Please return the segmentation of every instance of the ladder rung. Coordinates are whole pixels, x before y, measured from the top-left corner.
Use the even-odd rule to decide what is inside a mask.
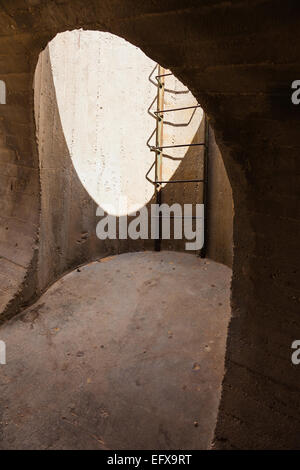
[[[160,181],[155,181],[156,184],[179,183],[190,183],[203,182],[204,184],[205,180],[203,179],[189,179],[187,180],[178,180]]]
[[[172,73],[167,73],[165,74],[161,74],[156,76],[155,78],[158,79],[161,77],[170,76],[174,74]]]
[[[155,111],[154,114],[156,115],[165,113],[170,112],[184,110],[189,109],[193,109],[201,107],[199,104],[198,105],[185,107],[180,108],[176,108],[163,110]]]
[[[204,146],[207,144],[203,143],[196,143],[192,144],[184,144],[174,145],[166,146],[156,147],[152,146],[151,149],[151,151],[159,151],[163,149],[170,148],[188,147],[197,146]]]

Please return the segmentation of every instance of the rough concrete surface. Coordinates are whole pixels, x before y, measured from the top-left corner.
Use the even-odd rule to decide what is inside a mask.
[[[90,264],[67,275],[50,288],[37,303],[0,328],[0,336],[7,344],[7,365],[0,367],[0,449],[192,449],[209,447],[215,424],[224,365],[225,340],[230,311],[229,296],[231,270],[223,265],[202,260],[189,254],[163,252],[159,253],[144,252],[119,255]]]

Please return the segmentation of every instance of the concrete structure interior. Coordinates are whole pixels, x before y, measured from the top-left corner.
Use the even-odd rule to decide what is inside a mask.
[[[299,368],[291,360],[291,345],[299,336],[299,206],[298,109],[291,100],[291,83],[300,77],[299,5],[295,1],[263,0],[224,2],[220,0],[101,0],[16,0],[0,3],[0,340],[0,449],[299,449]],[[143,211],[148,211],[158,199],[166,205],[205,204],[205,251],[186,251],[186,240],[172,235],[158,244],[152,239],[123,237],[119,227],[115,238],[100,239],[97,230],[100,212],[117,217],[118,227]],[[152,184],[159,172],[155,157],[161,158],[161,185]]]

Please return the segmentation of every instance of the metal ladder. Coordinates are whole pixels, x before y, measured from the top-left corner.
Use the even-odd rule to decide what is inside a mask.
[[[146,179],[155,186],[156,205],[162,204],[162,184],[195,183],[203,183],[203,196],[202,200],[204,205],[204,244],[199,254],[202,258],[206,258],[207,244],[207,204],[208,172],[208,153],[209,131],[207,116],[204,114],[204,142],[188,144],[163,145],[163,137],[164,115],[169,112],[174,112],[190,109],[195,109],[201,107],[200,104],[184,107],[169,109],[164,109],[165,81],[165,77],[174,75],[171,73],[166,73],[164,68],[157,64],[158,73],[155,77],[158,89],[157,94],[157,110],[153,113],[156,117],[156,129],[152,134],[148,142],[154,134],[156,143],[154,147],[149,145],[150,151],[155,152],[155,161],[149,170],[146,175]],[[162,171],[163,153],[164,149],[184,147],[193,147],[200,146],[204,147],[203,178],[201,179],[174,180],[162,181]],[[159,238],[155,240],[155,251],[161,251],[162,219],[161,212],[159,218]],[[149,173],[155,164],[155,177],[154,181],[149,178]],[[192,219],[196,219],[196,216],[192,216]]]

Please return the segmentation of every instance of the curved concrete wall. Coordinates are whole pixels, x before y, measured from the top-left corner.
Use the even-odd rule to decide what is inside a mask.
[[[39,177],[38,158],[34,143],[34,115],[29,115],[28,110],[34,101],[31,94],[32,76],[28,71],[28,63],[24,57],[25,48],[21,42],[17,48],[18,65],[14,73],[10,73],[11,58],[6,61],[1,59],[1,77],[6,87],[6,104],[0,104],[0,244],[0,313],[0,321],[13,313],[24,303],[31,298],[35,288],[37,253],[37,245],[39,221]]]

